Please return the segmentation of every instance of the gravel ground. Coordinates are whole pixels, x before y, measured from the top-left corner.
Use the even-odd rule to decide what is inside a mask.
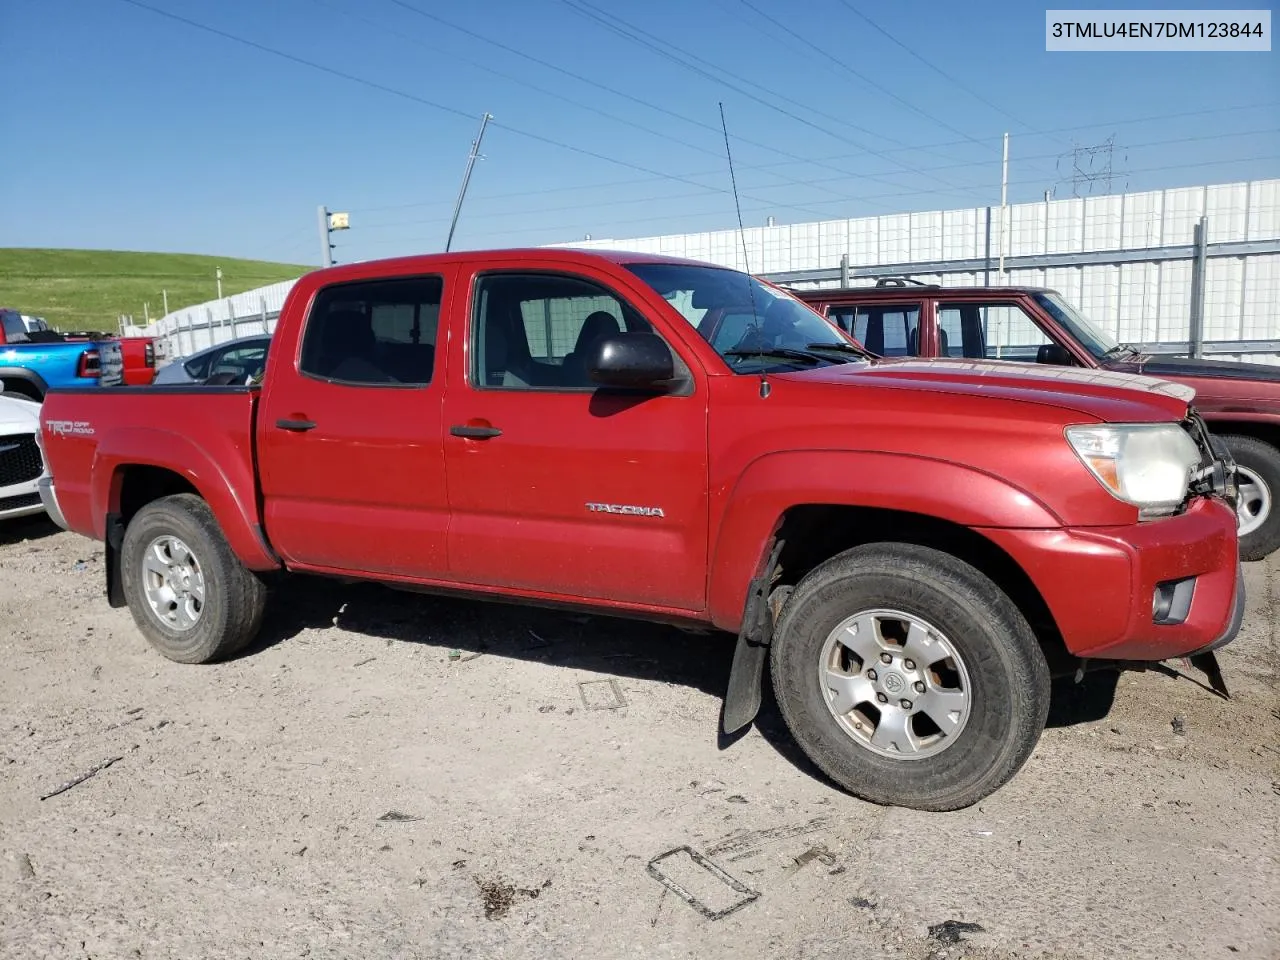
[[[1280,643],[1276,630],[1276,565],[1249,566],[1250,605],[1242,636],[1220,656],[1233,699],[1219,700],[1179,665],[1062,690],[1038,752],[1012,783],[975,808],[943,815],[873,807],[831,788],[795,751],[770,704],[756,729],[727,747],[717,742],[717,717],[732,641],[642,624],[392,593],[379,588],[294,579],[274,593],[262,643],[234,662],[201,668],[170,663],[148,649],[126,612],[106,607],[99,546],[35,519],[0,527],[0,955],[7,957],[614,958],[1065,958],[1280,958]],[[700,897],[711,919],[666,888],[650,869]],[[88,780],[42,800],[70,780],[111,760]],[[708,873],[695,858],[708,857],[729,879]]]

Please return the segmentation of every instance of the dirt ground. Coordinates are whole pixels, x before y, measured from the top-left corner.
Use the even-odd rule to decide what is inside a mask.
[[[978,806],[945,816],[872,806],[832,789],[795,750],[770,703],[757,727],[733,744],[717,743],[717,719],[732,643],[658,627],[296,579],[274,593],[263,642],[235,662],[205,667],[175,665],[149,650],[127,613],[106,606],[99,546],[36,519],[0,527],[0,955],[6,957],[613,958],[1068,958],[1280,958],[1280,642],[1276,630],[1277,564],[1249,566],[1250,605],[1242,636],[1220,656],[1233,699],[1224,702],[1184,672],[1129,674],[1062,691],[1035,756],[1010,784]],[[96,775],[44,800],[60,786],[110,760]],[[686,902],[653,873],[686,890],[712,917]]]

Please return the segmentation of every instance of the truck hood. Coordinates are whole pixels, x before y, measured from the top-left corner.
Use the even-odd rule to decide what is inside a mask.
[[[39,430],[39,422],[41,407],[37,402],[0,393],[0,434],[7,434]]]
[[[1158,357],[1144,356],[1139,358],[1110,364],[1110,369],[1138,373],[1150,376],[1195,377],[1241,380],[1255,380],[1280,383],[1280,366],[1245,362],[1197,359],[1180,357]]]
[[[1197,393],[1193,387],[1136,374],[1106,370],[959,359],[880,360],[870,365],[856,363],[835,365],[783,375],[807,381],[903,389],[1039,403],[1071,411],[1108,422],[1180,420]]]

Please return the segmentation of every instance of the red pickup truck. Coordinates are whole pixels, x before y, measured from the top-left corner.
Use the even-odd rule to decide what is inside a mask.
[[[1014,775],[1034,749],[1048,712],[1051,674],[1076,671],[1085,658],[1115,666],[1191,655],[1206,657],[1237,634],[1243,611],[1231,458],[1216,456],[1186,387],[1131,375],[942,361],[881,363],[792,295],[733,270],[669,258],[566,250],[515,250],[426,256],[339,266],[305,275],[287,297],[260,385],[53,390],[43,406],[42,440],[50,470],[40,486],[51,515],[66,528],[106,543],[108,602],[129,607],[140,630],[163,655],[187,663],[232,656],[256,635],[266,599],[263,577],[280,570],[377,581],[405,588],[568,607],[738,633],[721,724],[734,733],[755,718],[767,658],[781,710],[800,746],[841,786],[872,801],[945,811],[974,803]],[[740,329],[730,343],[709,336],[728,322]]]
[[[1102,369],[1149,375],[1190,386],[1196,390],[1196,405],[1215,436],[1227,447],[1238,466],[1240,495],[1237,503],[1241,558],[1247,561],[1261,560],[1280,548],[1280,393],[1280,366],[1142,354],[1136,347],[1120,343],[1093,324],[1055,290],[1026,287],[946,287],[889,277],[872,287],[794,291],[876,353],[889,356],[962,357]]]

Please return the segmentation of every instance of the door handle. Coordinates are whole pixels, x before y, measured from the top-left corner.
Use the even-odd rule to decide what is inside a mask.
[[[500,436],[502,432],[499,428],[488,426],[455,425],[450,428],[451,435],[471,439],[487,439]]]
[[[279,419],[275,422],[277,428],[294,432],[304,432],[315,428],[317,424],[315,422],[307,420]]]

